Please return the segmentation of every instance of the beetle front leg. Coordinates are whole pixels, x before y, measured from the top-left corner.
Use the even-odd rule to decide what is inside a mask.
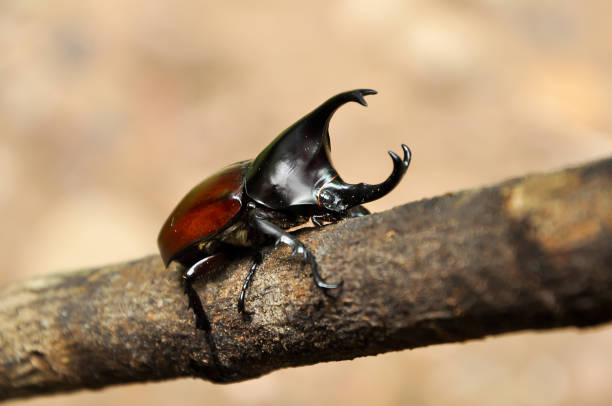
[[[327,283],[320,275],[318,271],[318,265],[312,253],[294,236],[290,234],[266,219],[268,217],[265,212],[254,208],[250,215],[251,224],[260,232],[267,236],[275,239],[275,245],[283,243],[292,248],[292,256],[299,255],[304,262],[308,263],[311,268],[314,281],[318,287],[326,293],[328,290],[340,288],[343,284],[343,280],[336,284]]]

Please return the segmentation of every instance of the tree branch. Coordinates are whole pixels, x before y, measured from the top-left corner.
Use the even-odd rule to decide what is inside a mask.
[[[113,384],[195,376],[218,382],[232,382],[256,377],[280,368],[339,360],[438,343],[459,341],[512,331],[570,326],[590,326],[612,320],[612,158],[573,169],[509,181],[493,187],[466,191],[408,204],[380,214],[345,221],[319,230],[300,230],[300,237],[315,253],[323,274],[331,282],[344,278],[344,288],[334,301],[315,288],[307,268],[288,258],[287,248],[269,249],[247,295],[246,308],[253,313],[249,321],[240,316],[235,303],[251,261],[247,257],[195,284],[213,326],[210,336],[196,327],[183,290],[180,268],[165,270],[158,256],[101,268],[41,277],[0,289],[0,399],[87,388],[97,388]]]

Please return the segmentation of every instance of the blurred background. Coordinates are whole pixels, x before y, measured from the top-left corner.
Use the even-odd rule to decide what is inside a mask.
[[[381,181],[392,168],[386,150],[400,151],[402,141],[411,147],[415,156],[406,178],[392,194],[368,206],[376,212],[413,200],[497,182],[515,176],[577,164],[612,155],[612,2],[605,0],[454,0],[312,0],[308,2],[258,1],[152,1],[1,0],[0,9],[0,209],[3,214],[0,236],[1,284],[40,274],[106,264],[156,253],[156,233],[170,211],[189,188],[225,164],[254,157],[275,135],[335,93],[359,87],[377,88],[380,94],[368,97],[368,109],[353,103],[340,109],[331,123],[332,152],[339,172],[349,181]],[[517,334],[461,344],[444,345],[277,372],[257,380],[222,387],[195,380],[129,386],[7,403],[25,405],[215,404],[220,405],[608,405],[612,403],[612,327],[606,326],[597,329]]]

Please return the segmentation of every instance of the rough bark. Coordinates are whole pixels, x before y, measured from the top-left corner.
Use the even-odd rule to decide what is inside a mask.
[[[90,270],[45,276],[0,289],[0,399],[134,382],[194,376],[218,382],[232,382],[256,377],[280,368],[338,360],[446,342],[454,342],[512,331],[570,326],[591,326],[612,320],[612,158],[573,169],[512,180],[492,187],[465,191],[408,204],[389,211],[312,230],[299,231],[300,238],[313,250],[325,277],[332,282],[343,279],[345,285],[336,299],[326,297],[313,285],[308,268],[288,258],[288,248],[269,249],[247,295],[247,309],[253,313],[248,320],[240,316],[235,305],[251,259],[240,259],[196,284],[213,327],[210,334],[194,328],[194,317],[183,292],[181,271],[176,267],[165,270],[158,256]]]

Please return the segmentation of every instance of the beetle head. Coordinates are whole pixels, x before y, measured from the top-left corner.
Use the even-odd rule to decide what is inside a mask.
[[[347,184],[339,176],[331,161],[330,152],[329,123],[334,112],[345,103],[353,101],[368,106],[363,96],[377,93],[369,89],[358,89],[338,94],[330,99],[285,130],[257,156],[246,175],[245,188],[248,196],[259,203],[272,209],[280,210],[298,206],[316,205],[334,212],[344,212],[354,206],[377,199],[388,193],[399,183],[410,161],[410,152],[404,144],[404,156],[403,160],[392,152],[390,154],[394,162],[394,169],[390,177],[379,185],[357,184]]]

